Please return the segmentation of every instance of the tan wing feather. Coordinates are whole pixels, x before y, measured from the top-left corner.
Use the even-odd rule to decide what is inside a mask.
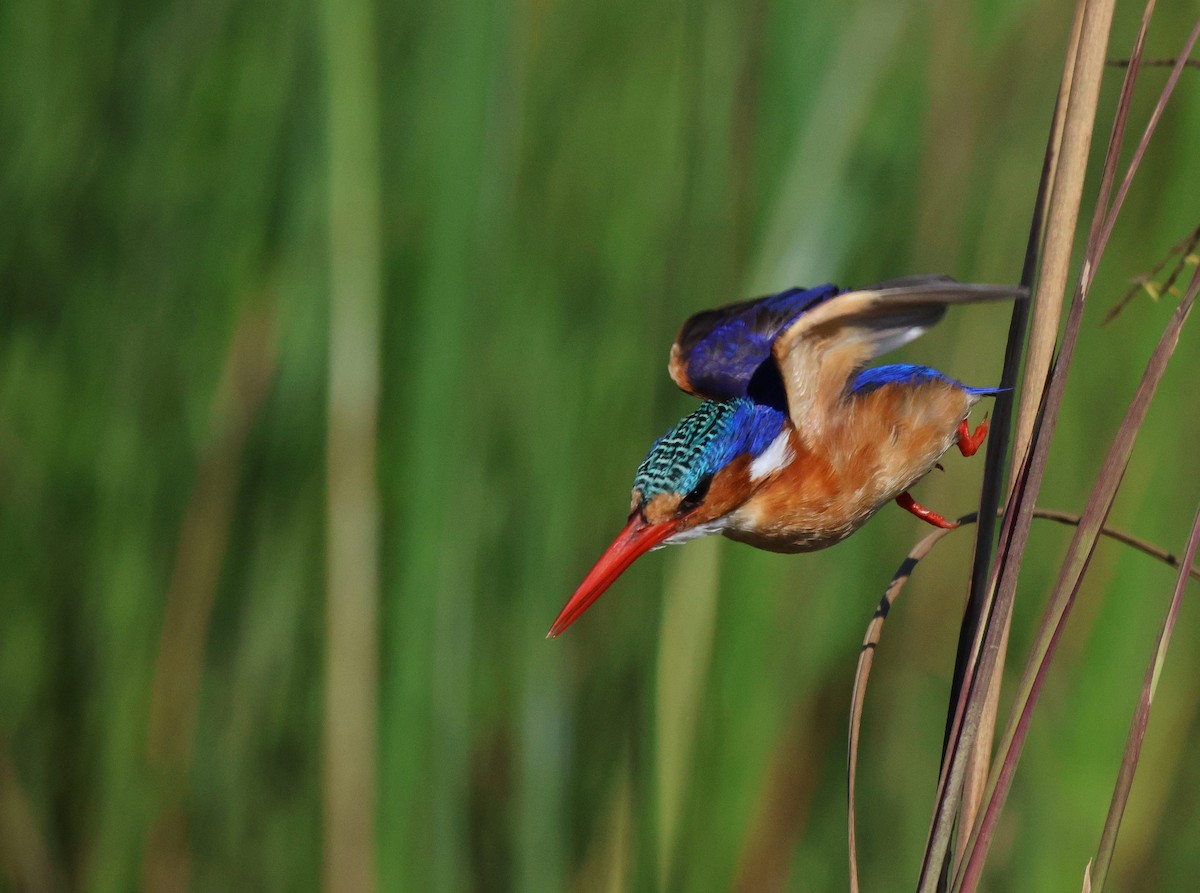
[[[1028,294],[1022,287],[960,283],[942,276],[923,276],[890,281],[839,295],[809,310],[780,335],[773,345],[773,354],[783,377],[790,416],[799,433],[821,431],[835,420],[851,378],[874,358],[917,338],[942,318],[948,305],[1023,298]]]

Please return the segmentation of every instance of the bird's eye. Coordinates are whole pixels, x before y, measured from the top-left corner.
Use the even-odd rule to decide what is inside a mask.
[[[689,512],[699,506],[705,498],[712,482],[713,474],[708,474],[701,478],[695,487],[688,493],[684,497],[679,504],[678,513],[681,514]]]

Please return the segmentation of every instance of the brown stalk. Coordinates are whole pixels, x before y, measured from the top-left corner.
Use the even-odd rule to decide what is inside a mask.
[[[993,413],[992,436],[987,452],[980,501],[980,515],[986,520],[978,525],[968,599],[959,642],[943,747],[943,759],[949,746],[955,716],[963,694],[963,683],[968,666],[975,662],[985,617],[990,610],[995,591],[988,587],[998,513],[1006,485],[1005,463],[1012,434],[1014,396],[1031,310],[1028,302],[1015,303],[1007,339],[1001,386],[1008,389],[997,396]],[[1061,147],[1064,118],[1073,78],[1082,21],[1083,3],[1076,8],[1050,129],[1021,276],[1021,285],[1032,291],[1044,234],[1044,226]],[[969,824],[977,811],[990,758],[999,686],[991,685],[981,716],[982,733],[977,736],[967,764],[960,807],[960,824]],[[948,861],[943,868],[943,876],[950,870]],[[955,862],[961,857],[961,850],[955,852]],[[1007,644],[1007,630],[1002,648]]]

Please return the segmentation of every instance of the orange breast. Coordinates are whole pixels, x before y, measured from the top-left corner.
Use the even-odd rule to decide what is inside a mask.
[[[979,398],[948,382],[937,380],[918,383],[891,383],[865,394],[850,396],[836,426],[827,429],[820,440],[811,442],[793,432],[794,461],[768,481],[735,512],[726,536],[770,551],[785,552],[813,551],[833,544],[850,535],[884,505],[928,473],[956,439],[956,428]]]

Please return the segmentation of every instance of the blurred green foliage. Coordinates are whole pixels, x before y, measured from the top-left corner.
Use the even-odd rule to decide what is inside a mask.
[[[1072,4],[1011,0],[965,3],[491,3],[450,2],[377,8],[384,296],[378,454],[381,510],[378,857],[382,890],[845,889],[845,718],[858,642],[885,583],[922,527],[901,510],[886,510],[861,533],[828,552],[787,558],[711,540],[645,558],[561,641],[541,639],[559,607],[623,519],[631,474],[651,441],[692,405],[665,377],[666,350],[681,319],[700,308],[794,284],[859,283],[920,271],[1007,282],[1018,275]],[[209,4],[69,1],[0,4],[0,802],[1,886],[50,873],[66,889],[121,891],[152,883],[164,852],[172,882],[199,891],[313,889],[320,878],[328,283],[327,162],[329,92],[316,10],[288,0]],[[1074,889],[1096,844],[1131,712],[1174,573],[1108,544],[1098,554],[1042,702],[990,862],[992,889]],[[928,828],[970,543],[956,535],[920,568],[886,630],[865,715],[859,845],[867,890],[911,885]],[[1101,272],[1052,457],[1044,504],[1077,511],[1172,301],[1138,301],[1106,329],[1095,324],[1136,276],[1199,222],[1200,73],[1187,71],[1135,185]],[[1187,758],[1200,733],[1197,613],[1186,603],[1158,697],[1114,868],[1119,889],[1188,889],[1200,869],[1200,764]],[[1179,550],[1197,499],[1196,333],[1188,329],[1144,431],[1110,523]],[[969,308],[902,353],[979,385],[997,378],[1007,320],[1005,308]],[[1017,671],[1067,533],[1039,526],[1019,592],[1011,661]],[[982,463],[953,459],[917,491],[922,502],[952,515],[973,507]],[[1195,7],[1168,1],[1152,25],[1148,56],[1173,56]],[[1126,56],[1140,8],[1119,7],[1111,54]],[[1144,72],[1133,120],[1143,121],[1166,74]],[[1120,78],[1109,72],[1097,132],[1104,138]]]

